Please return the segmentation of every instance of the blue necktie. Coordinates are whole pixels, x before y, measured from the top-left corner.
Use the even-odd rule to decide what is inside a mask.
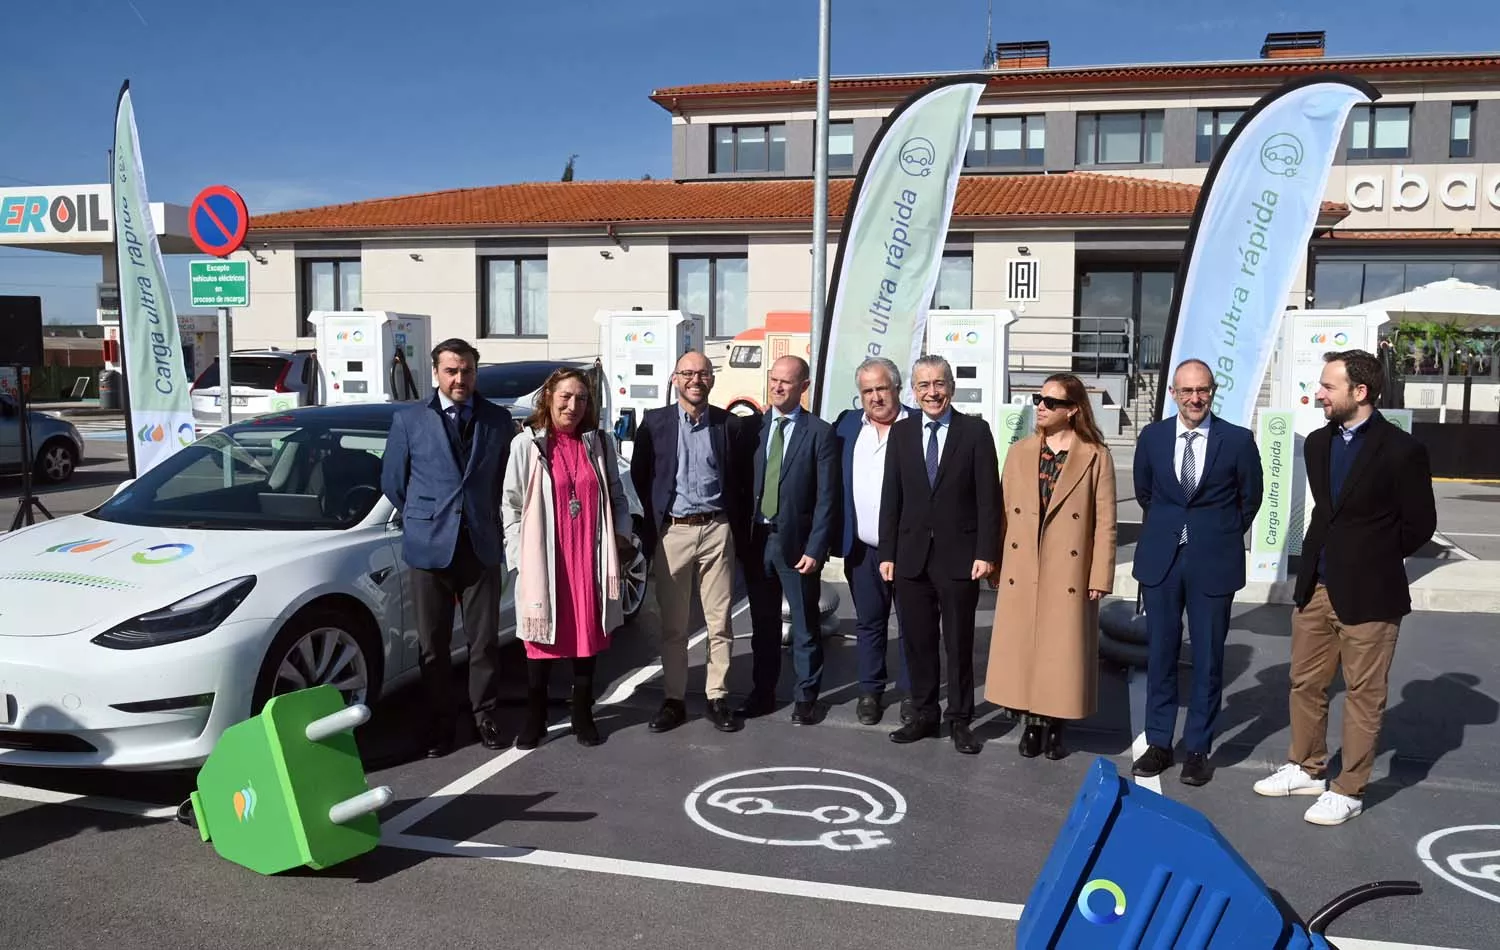
[[[927,444],[925,458],[927,473],[930,487],[935,486],[939,462],[938,432],[940,428],[940,423],[936,421],[930,421],[926,424],[931,433]]]

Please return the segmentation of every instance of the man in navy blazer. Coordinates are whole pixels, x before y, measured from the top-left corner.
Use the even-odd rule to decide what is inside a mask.
[[[838,452],[831,425],[802,407],[801,401],[810,384],[810,367],[801,357],[783,356],[774,362],[768,374],[768,409],[762,418],[754,467],[751,547],[743,563],[752,621],[753,687],[740,711],[747,719],[766,714],[775,708],[775,693],[781,670],[781,606],[784,593],[791,616],[791,651],[795,674],[793,724],[814,724],[823,666],[819,604],[821,571],[836,537],[841,496]]]
[[[843,479],[842,530],[832,553],[843,559],[844,571],[856,614],[856,643],[859,671],[859,696],[855,711],[860,722],[867,725],[879,724],[883,714],[882,695],[887,679],[888,630],[893,600],[893,584],[882,579],[879,569],[879,523],[886,451],[892,424],[919,411],[900,402],[902,375],[895,363],[882,357],[869,357],[855,369],[856,385],[863,407],[844,410],[834,422],[834,434],[840,450]],[[909,697],[901,702],[902,723],[909,722],[912,716],[909,676],[903,654],[898,653],[900,665],[896,686]]]
[[[1172,765],[1178,701],[1178,670],[1184,606],[1187,614],[1193,652],[1193,687],[1182,741],[1187,756],[1179,778],[1188,785],[1201,786],[1211,779],[1207,761],[1221,704],[1224,651],[1234,593],[1245,586],[1244,534],[1251,527],[1262,500],[1261,461],[1251,431],[1214,416],[1210,410],[1217,385],[1209,365],[1193,358],[1175,368],[1171,393],[1178,407],[1178,415],[1146,426],[1136,443],[1133,485],[1145,519],[1135,551],[1133,574],[1143,590],[1149,637],[1146,737],[1149,748],[1132,764],[1135,776],[1154,777]]]
[[[437,391],[430,402],[404,409],[394,415],[383,460],[382,491],[401,514],[403,530],[402,553],[410,572],[418,626],[420,666],[431,718],[427,752],[431,758],[446,755],[453,747],[456,716],[450,690],[455,599],[461,600],[463,625],[469,656],[469,701],[480,739],[488,749],[504,746],[493,718],[499,675],[498,628],[504,566],[500,505],[502,480],[515,430],[510,412],[482,398],[474,389],[479,353],[464,340],[450,338],[431,352]]]

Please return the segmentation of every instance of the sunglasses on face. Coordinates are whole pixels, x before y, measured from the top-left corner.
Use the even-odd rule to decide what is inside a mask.
[[[1075,405],[1074,401],[1049,396],[1045,396],[1039,393],[1032,393],[1032,401],[1034,406],[1044,406],[1049,410],[1056,410],[1060,408],[1069,408]]]

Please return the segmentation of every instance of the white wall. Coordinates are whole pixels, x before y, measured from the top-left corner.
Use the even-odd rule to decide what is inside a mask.
[[[474,243],[470,241],[411,241],[388,244],[368,243],[363,247],[361,273],[361,305],[364,310],[422,314],[430,317],[433,342],[455,337],[474,340],[477,334],[478,306],[477,262]]]
[[[549,302],[548,307],[549,341],[507,341],[502,359],[593,357],[598,354],[598,327],[593,318],[600,309],[628,310],[635,305],[647,310],[665,309],[668,304],[669,280],[668,240],[663,237],[624,237],[625,249],[606,237],[552,238],[548,251]]]
[[[1072,349],[1075,273],[1074,232],[983,232],[974,236],[974,270],[973,307],[977,309],[1009,309],[1017,312],[1018,320],[1010,329],[1011,367],[1015,369],[1068,369],[1071,365],[1071,357],[1039,355],[1049,353],[1065,354]],[[1029,249],[1026,258],[1038,261],[1039,300],[1030,302],[1016,302],[1007,298],[1008,261],[1024,257],[1018,251],[1023,246]]]
[[[297,314],[296,289],[296,265],[293,250],[289,245],[261,249],[258,241],[256,252],[265,263],[258,262],[245,251],[236,252],[231,259],[249,262],[250,307],[231,310],[232,348],[237,349],[264,348],[272,346],[291,349],[299,345],[297,334],[300,322]]]

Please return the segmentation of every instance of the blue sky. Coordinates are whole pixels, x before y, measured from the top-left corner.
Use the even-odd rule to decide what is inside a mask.
[[[439,189],[557,178],[574,152],[578,179],[670,177],[670,119],[646,97],[656,87],[693,83],[816,76],[817,0],[577,0],[567,3],[518,0],[265,0],[246,5],[200,0],[56,0],[46,5],[13,0],[7,5],[0,83],[0,186],[103,182],[116,96],[124,78],[132,83],[151,199],[186,204],[205,184],[228,183],[244,193],[252,213]],[[1490,0],[1321,0],[1268,0],[1253,4],[1174,0],[1065,0],[1020,4],[995,2],[996,40],[1051,40],[1054,65],[1254,58],[1267,31],[1326,29],[1329,54],[1481,51],[1500,47],[1500,8]],[[986,0],[834,0],[832,67],[835,74],[952,70],[979,67],[984,51]],[[0,247],[0,294],[42,294],[48,320],[92,322],[98,260]],[[175,296],[185,300],[185,264],[170,262]]]

